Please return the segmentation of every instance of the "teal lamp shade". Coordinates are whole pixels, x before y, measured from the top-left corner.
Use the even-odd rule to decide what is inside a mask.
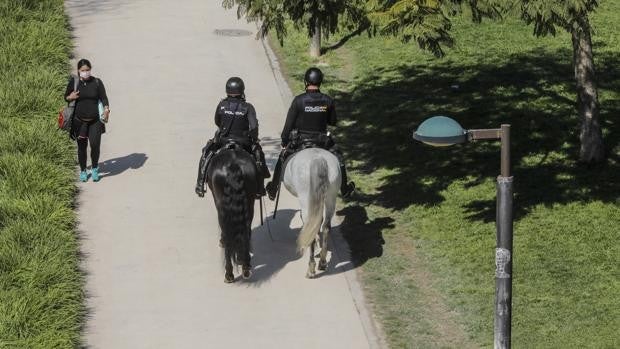
[[[466,142],[467,138],[467,133],[458,122],[448,117],[442,116],[434,116],[424,121],[413,134],[413,138],[428,145],[437,146],[448,146]]]

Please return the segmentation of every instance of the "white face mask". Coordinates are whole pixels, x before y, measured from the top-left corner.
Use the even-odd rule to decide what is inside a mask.
[[[91,72],[89,71],[80,71],[79,74],[82,79],[87,79],[91,77]]]

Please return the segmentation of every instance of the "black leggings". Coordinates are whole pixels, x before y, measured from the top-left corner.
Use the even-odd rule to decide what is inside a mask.
[[[87,150],[88,144],[90,142],[92,167],[94,168],[98,167],[98,165],[100,154],[100,148],[103,125],[98,121],[91,123],[84,123],[81,134],[77,136],[78,152],[78,158],[81,171],[85,171],[87,166]],[[87,131],[83,129],[87,127]]]

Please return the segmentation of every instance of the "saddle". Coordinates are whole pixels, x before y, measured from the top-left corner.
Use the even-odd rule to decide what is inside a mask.
[[[235,150],[244,149],[244,147],[242,147],[240,143],[234,140],[230,139],[229,141],[228,139],[220,149],[220,152],[222,149]]]
[[[222,139],[220,144],[223,144],[213,153],[213,157],[224,150],[241,150],[249,154],[255,162],[259,171],[262,171],[263,169],[260,164],[262,163],[260,154],[257,154],[257,150],[260,150],[260,146],[255,144],[249,146],[237,140],[233,139]],[[270,176],[268,169],[265,169],[263,175],[265,178],[269,178]],[[255,148],[258,147],[258,149]]]
[[[330,145],[331,137],[327,134],[320,132],[302,131],[296,130],[292,130],[290,137],[291,141],[290,145],[292,153],[302,150],[310,148],[320,148],[327,149]]]
[[[287,147],[282,150],[279,156],[279,160],[282,164],[280,178],[276,180],[280,180],[283,178],[286,167],[293,155],[300,151],[311,148],[318,148],[325,149],[325,145],[329,144],[326,140],[330,136],[323,133],[315,132],[309,132],[294,130],[290,134],[290,138],[291,140]]]
[[[251,155],[253,155],[249,150],[249,149],[239,142],[233,139],[223,139],[221,143],[220,142],[221,146],[217,147],[216,152],[215,150],[214,155],[218,154],[223,151],[226,150],[242,150],[247,152]]]

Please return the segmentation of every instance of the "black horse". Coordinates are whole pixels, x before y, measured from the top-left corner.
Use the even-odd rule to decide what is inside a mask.
[[[225,282],[230,283],[235,281],[232,262],[242,266],[242,277],[247,280],[251,275],[250,252],[251,230],[254,213],[254,202],[257,192],[257,179],[258,173],[254,159],[247,151],[230,146],[213,156],[207,170],[208,185],[211,190],[218,213],[218,219],[221,231],[221,244],[225,252]]]

